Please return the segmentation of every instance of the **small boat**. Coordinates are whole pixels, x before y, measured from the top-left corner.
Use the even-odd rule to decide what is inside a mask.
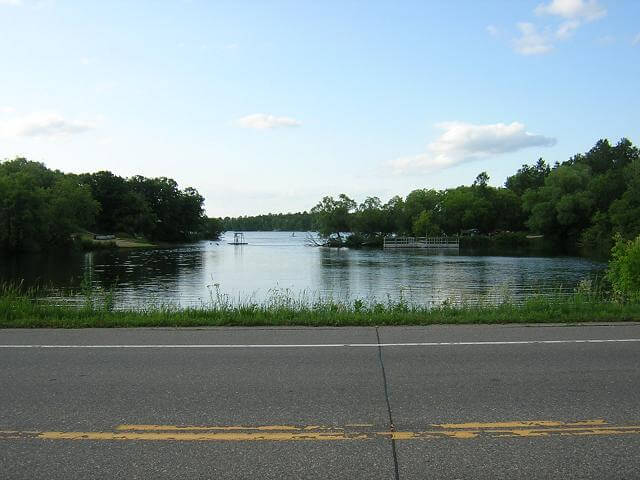
[[[234,235],[233,242],[229,242],[229,245],[247,245],[247,241],[246,243],[244,239],[244,234],[241,232],[235,232]]]

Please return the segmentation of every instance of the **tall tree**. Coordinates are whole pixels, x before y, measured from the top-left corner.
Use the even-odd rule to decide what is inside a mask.
[[[340,237],[342,232],[347,232],[351,230],[350,219],[350,214],[357,206],[356,202],[344,194],[340,194],[336,200],[330,196],[325,196],[317,205],[312,208],[311,213],[315,216],[315,220],[318,232],[323,235],[328,236],[334,234]]]
[[[81,184],[77,176],[50,170],[44,164],[27,160],[22,157],[0,164],[0,250],[10,251],[39,250],[70,244],[72,233],[91,226],[99,206],[92,196],[89,188]]]
[[[545,162],[542,158],[539,158],[536,164],[531,166],[525,164],[518,170],[516,174],[509,176],[505,182],[505,187],[519,196],[523,195],[526,190],[539,188],[543,186],[545,179],[551,171],[550,167]]]

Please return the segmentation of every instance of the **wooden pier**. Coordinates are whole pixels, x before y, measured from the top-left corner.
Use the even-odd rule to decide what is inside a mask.
[[[418,248],[441,249],[459,249],[459,236],[444,236],[442,237],[385,237],[383,246],[386,248]]]

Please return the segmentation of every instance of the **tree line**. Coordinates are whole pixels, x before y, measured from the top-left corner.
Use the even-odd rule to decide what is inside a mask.
[[[344,193],[336,197],[326,196],[307,213],[269,215],[221,219],[225,230],[314,230],[341,243],[349,240],[341,238],[343,232],[351,232],[350,242],[375,243],[375,239],[390,234],[421,236],[456,235],[470,232],[488,235],[509,232],[518,232],[542,235],[560,251],[574,251],[581,248],[597,252],[610,251],[615,233],[620,233],[623,238],[632,239],[640,233],[640,151],[628,139],[624,138],[614,146],[607,140],[599,140],[589,152],[575,155],[563,163],[548,164],[541,158],[532,165],[524,165],[507,179],[503,187],[488,186],[489,176],[484,172],[480,173],[471,185],[439,190],[425,188],[412,191],[406,197],[396,196],[384,203],[377,197],[369,197],[359,204]],[[278,220],[295,217],[300,223],[286,223]]]
[[[180,189],[175,180],[166,177],[150,178],[139,176],[124,178],[107,171],[79,174],[70,174],[48,168],[42,163],[18,158],[0,163],[0,251],[32,251],[72,245],[74,234],[86,231],[144,237],[151,240],[172,242],[192,240],[205,237],[216,238],[220,226],[218,220],[205,218],[203,206],[204,198],[193,188]]]
[[[219,219],[222,231],[309,231],[313,229],[313,222],[312,215],[305,211],[296,213],[276,214],[266,214],[254,216],[226,217]]]
[[[142,236],[151,240],[174,242],[216,237],[221,230],[255,230],[316,231],[339,244],[375,244],[385,235],[393,234],[418,236],[455,235],[472,232],[488,235],[521,232],[520,239],[526,234],[541,234],[559,250],[574,251],[579,248],[602,252],[610,250],[615,233],[629,240],[640,234],[640,150],[624,137],[615,146],[602,139],[589,151],[552,166],[541,159],[531,165],[524,165],[500,187],[489,186],[486,172],[480,173],[471,185],[440,190],[425,188],[414,190],[405,197],[395,196],[384,203],[377,197],[370,197],[359,203],[344,194],[324,197],[308,212],[220,218],[206,218],[203,208],[204,198],[193,188],[180,189],[174,179],[137,176],[124,178],[107,171],[81,174],[69,174],[47,168],[44,164],[20,158],[0,163],[0,251],[36,250],[71,244],[73,233],[84,231]],[[344,232],[351,232],[347,239],[342,237]]]

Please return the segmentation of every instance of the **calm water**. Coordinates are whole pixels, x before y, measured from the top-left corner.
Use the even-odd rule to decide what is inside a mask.
[[[56,256],[48,255],[24,255],[0,259],[0,277],[5,280],[23,279],[28,284],[39,283],[58,287],[77,286],[86,277],[96,286],[110,288],[115,284],[117,305],[135,307],[150,302],[185,305],[199,305],[210,302],[218,290],[235,301],[263,300],[275,295],[274,291],[288,290],[291,297],[376,298],[382,300],[402,296],[411,302],[425,304],[450,298],[456,301],[473,301],[490,298],[497,302],[506,297],[518,300],[533,292],[550,292],[560,288],[571,289],[580,281],[602,270],[603,265],[585,259],[561,257],[552,258],[530,257],[446,255],[430,253],[422,250],[356,250],[308,247],[305,233],[275,232],[247,232],[244,239],[250,244],[243,246],[228,245],[230,234],[218,242],[202,242],[173,248],[107,251]]]

